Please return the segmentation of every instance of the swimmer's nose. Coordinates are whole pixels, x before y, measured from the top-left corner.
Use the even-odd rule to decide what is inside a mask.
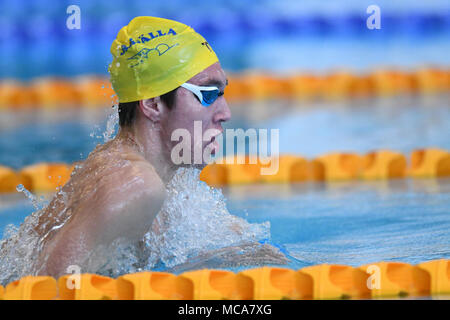
[[[217,112],[215,113],[214,118],[214,122],[217,123],[225,122],[231,119],[231,112],[229,107],[224,97],[223,99],[219,99],[221,100],[218,106]]]

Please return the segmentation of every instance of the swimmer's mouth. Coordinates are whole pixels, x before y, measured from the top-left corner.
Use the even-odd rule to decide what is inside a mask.
[[[219,147],[219,144],[217,140],[216,141],[216,137],[222,133],[223,132],[221,132],[216,135],[212,137],[209,144],[212,145],[211,154],[212,155],[216,154],[217,151]]]
[[[217,145],[216,141],[215,136],[213,136],[210,141],[210,144],[214,145],[213,146],[211,152],[211,153],[213,156],[216,152],[216,143]]]

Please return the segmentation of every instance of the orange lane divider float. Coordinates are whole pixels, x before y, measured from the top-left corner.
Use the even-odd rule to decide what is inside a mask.
[[[414,150],[411,154],[409,163],[405,155],[394,151],[386,150],[380,150],[361,155],[354,153],[330,153],[311,159],[307,159],[300,156],[285,154],[278,158],[278,170],[272,174],[262,174],[264,168],[268,170],[273,164],[264,164],[250,157],[225,158],[222,163],[214,163],[205,167],[200,174],[200,179],[212,186],[219,186],[245,184],[262,184],[293,183],[309,181],[321,181],[326,182],[339,181],[408,178],[433,178],[450,177],[450,151],[434,148]],[[17,185],[21,184],[28,190],[34,192],[42,192],[55,191],[69,180],[75,166],[61,163],[40,163],[25,167],[18,171],[0,165],[0,193],[15,192]]]
[[[119,300],[193,300],[193,283],[183,276],[178,276],[164,272],[141,272],[139,273],[123,275],[117,279],[117,295]]]
[[[86,108],[111,106],[116,103],[115,93],[112,89],[108,78],[96,76],[85,76],[72,79],[45,77],[41,78],[37,78],[26,84],[10,79],[0,80],[0,109],[40,108],[51,109],[56,109],[68,107],[88,107]]]
[[[434,148],[430,149],[426,149],[416,150],[412,152],[411,157],[411,165],[408,172],[409,176],[416,177],[431,177],[450,176],[450,154],[448,151]]]
[[[73,170],[73,166],[69,167],[68,165],[61,163],[51,163],[53,164],[40,163],[23,168],[19,173],[19,178],[26,189],[35,191],[40,192],[51,190],[55,190],[55,189],[64,185],[68,181]]]
[[[422,269],[427,271],[431,276],[430,283],[431,281],[431,287],[430,289],[432,294],[450,294],[450,264],[448,260],[442,259],[440,260],[435,260],[418,264],[418,267]]]
[[[244,270],[237,273],[225,270],[204,269],[185,272],[179,275],[163,272],[152,272],[148,271],[123,275],[116,279],[94,274],[73,274],[61,276],[58,280],[48,276],[26,276],[7,285],[3,293],[0,286],[0,299],[11,300],[184,300],[202,300],[206,299],[217,300],[232,299],[236,300],[325,299],[359,299],[416,297],[441,295],[447,297],[450,293],[450,259],[440,259],[414,265],[397,262],[379,262],[358,267],[343,265],[324,264],[306,267],[298,270],[278,267],[261,267]]]
[[[382,151],[371,152],[365,155],[364,159],[364,164],[363,169],[361,175],[362,178],[367,180],[378,179],[401,178],[405,177],[407,168],[407,164],[406,157],[402,154],[397,152],[393,152],[388,150],[380,150]]]
[[[16,191],[16,187],[21,183],[21,181],[17,172],[10,168],[2,166],[0,166],[0,193],[3,193],[12,192]]]
[[[314,282],[313,278],[302,270],[293,270],[284,268],[266,267],[245,270],[239,273],[244,275],[252,280],[252,299],[258,300],[273,299],[312,299],[314,295]]]
[[[255,71],[247,71],[240,74],[229,74],[229,85],[225,91],[225,95],[229,101],[275,99],[287,99],[308,100],[319,99],[332,100],[357,97],[383,97],[404,94],[421,94],[425,95],[441,93],[450,91],[450,69],[423,68],[412,72],[408,72],[393,70],[378,70],[368,74],[354,74],[344,71],[340,71],[325,75],[301,74],[282,76]],[[98,107],[110,106],[116,102],[114,92],[107,77],[92,75],[87,75],[71,79],[44,77],[35,79],[28,83],[24,83],[11,79],[0,80],[0,109],[5,108],[13,109],[27,107],[54,108],[61,108],[69,106]]]
[[[374,277],[371,279],[372,293],[372,298],[383,297],[414,296],[429,296],[431,293],[431,273],[425,269],[418,266],[414,266],[409,264],[396,262],[380,262],[375,264],[361,266],[360,269],[366,272],[373,272]],[[437,274],[432,274],[436,277]],[[442,281],[440,279],[436,281]]]
[[[253,163],[247,158],[245,164],[240,164],[237,160],[233,163],[226,158],[220,163],[211,164],[204,168],[199,177],[210,185],[217,186],[256,183],[292,183],[306,181],[340,181],[361,179],[362,180],[390,179],[411,177],[412,178],[429,178],[450,177],[450,152],[441,149],[432,148],[412,151],[411,161],[409,165],[405,155],[389,150],[380,150],[361,155],[354,153],[329,153],[310,160],[304,158],[300,156],[286,155],[281,155],[278,160],[278,170],[275,174],[269,175],[262,174],[262,169],[268,169],[272,164],[266,165],[259,162]]]
[[[369,275],[365,272],[349,266],[341,265],[333,265],[324,264],[320,265],[303,268],[302,271],[311,276],[314,282],[314,292],[313,296],[317,299],[339,299],[362,298],[366,299],[371,297],[370,289],[368,287],[367,282]]]
[[[202,270],[198,270],[186,272],[182,274],[183,277],[190,280],[193,285],[193,299],[197,300],[220,299],[226,299],[245,300],[253,298],[253,283],[251,279],[240,274],[236,274],[230,271],[222,270],[214,270],[204,269]]]
[[[54,299],[57,295],[57,290],[56,281],[54,278],[47,276],[27,276],[20,279],[10,283],[6,286],[4,294],[2,299],[9,300],[49,300]]]
[[[62,300],[108,300],[117,299],[116,279],[95,274],[83,274],[77,275],[71,274],[73,275],[67,275],[61,276],[58,280],[58,285],[59,293],[58,298]]]

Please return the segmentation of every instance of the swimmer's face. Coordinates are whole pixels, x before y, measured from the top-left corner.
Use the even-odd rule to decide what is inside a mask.
[[[179,152],[172,153],[172,149],[178,145],[178,150],[181,145],[185,145],[188,141],[182,141],[178,134],[174,142],[171,138],[172,133],[189,133],[190,138],[191,152],[191,164],[196,164],[200,166],[204,166],[207,159],[203,154],[213,154],[218,152],[219,145],[215,138],[223,132],[222,123],[230,119],[231,113],[226,101],[223,95],[219,96],[210,106],[206,107],[202,105],[194,93],[180,86],[176,92],[174,106],[166,113],[164,118],[161,122],[162,131],[165,136],[162,137],[168,150],[173,155]],[[225,74],[218,61],[186,82],[200,86],[216,86],[223,93],[227,83],[227,79]],[[194,123],[196,127],[194,132]],[[183,159],[186,159],[183,154]]]

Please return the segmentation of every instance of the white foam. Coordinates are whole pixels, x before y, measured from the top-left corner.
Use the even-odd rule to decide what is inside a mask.
[[[148,261],[148,266],[154,266],[160,259],[168,268],[186,262],[188,258],[211,250],[270,238],[270,223],[252,224],[241,218],[231,215],[226,208],[226,200],[221,191],[217,189],[209,187],[206,183],[199,180],[200,170],[191,168],[181,168],[167,187],[168,197],[156,220],[163,232],[150,231],[145,236],[145,243],[147,248],[152,248]]]

